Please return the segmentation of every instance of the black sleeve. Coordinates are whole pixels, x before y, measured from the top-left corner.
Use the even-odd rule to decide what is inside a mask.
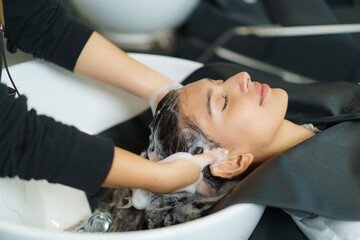
[[[14,53],[18,48],[27,53],[31,53],[35,57],[47,60],[67,69],[73,71],[77,60],[83,48],[93,31],[89,28],[68,17],[65,11],[57,1],[53,0],[4,0],[5,31],[5,36],[7,39],[7,47],[10,52]]]
[[[0,177],[10,176],[8,177],[18,176],[23,179],[45,179],[53,183],[59,183],[81,189],[87,192],[94,192],[99,189],[110,169],[112,162],[114,151],[114,146],[111,140],[97,136],[91,136],[84,133],[73,127],[64,125],[46,116],[37,115],[35,110],[27,111],[26,97],[22,96],[16,99],[7,95],[5,86],[0,83]]]

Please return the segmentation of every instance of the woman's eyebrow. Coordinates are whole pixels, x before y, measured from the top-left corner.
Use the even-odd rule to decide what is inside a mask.
[[[210,87],[207,92],[207,109],[210,116],[211,118],[212,116],[211,106],[210,102],[211,104],[211,99],[213,92],[213,91]]]
[[[211,117],[212,117],[211,104],[211,99],[213,92],[213,91],[210,87],[207,92],[207,109],[210,116]],[[212,84],[214,80],[210,78],[204,78],[207,80],[211,82]]]

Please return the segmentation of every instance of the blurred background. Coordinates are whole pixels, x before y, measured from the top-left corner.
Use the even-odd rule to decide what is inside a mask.
[[[234,62],[239,61],[246,65],[250,61],[260,61],[278,69],[301,75],[319,81],[343,81],[360,82],[360,61],[359,57],[360,33],[331,34],[308,36],[264,37],[233,35],[220,47],[236,54],[232,59],[220,54],[213,53],[205,58],[201,57],[218,38],[228,30],[235,27],[266,26],[283,26],[281,27],[319,25],[324,26],[342,24],[360,24],[360,9],[359,0],[207,0],[87,0],[59,0],[70,16],[98,31],[125,51],[148,53],[172,56],[208,63],[215,62]],[[32,59],[32,56],[19,51],[15,54],[7,54],[9,65]]]

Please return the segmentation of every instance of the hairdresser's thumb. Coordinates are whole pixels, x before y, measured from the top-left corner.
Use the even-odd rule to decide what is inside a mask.
[[[208,165],[213,164],[217,164],[221,162],[227,158],[229,153],[229,152],[227,149],[223,148],[218,148],[210,151],[209,152],[198,155],[197,164],[202,168],[203,168]]]

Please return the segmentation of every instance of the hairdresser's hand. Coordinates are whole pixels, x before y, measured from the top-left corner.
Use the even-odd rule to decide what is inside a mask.
[[[103,182],[102,186],[116,188],[136,188],[145,189],[152,192],[159,193],[170,193],[186,187],[195,183],[195,190],[191,191],[195,193],[196,187],[203,177],[201,172],[204,167],[215,162],[227,159],[228,151],[224,149],[219,149],[211,151],[207,153],[194,156],[188,153],[177,153],[166,158],[159,162],[150,161],[135,154],[120,148],[114,146],[114,155],[112,164],[108,174]]]
[[[172,90],[182,88],[180,87],[184,86],[179,83],[174,82],[170,83],[163,85],[156,90],[149,98],[148,101],[152,111],[153,115],[154,115],[156,108],[158,104],[161,100],[168,92]]]
[[[164,181],[160,186],[154,186],[151,188],[146,189],[153,192],[162,193],[169,193],[180,190],[194,193],[198,185],[202,179],[202,172],[203,168],[209,165],[218,161],[221,161],[227,158],[228,153],[227,149],[219,149],[213,150],[207,153],[196,155],[192,155],[188,153],[177,153],[170,156],[159,162],[162,163],[159,167],[161,168],[160,173]]]

